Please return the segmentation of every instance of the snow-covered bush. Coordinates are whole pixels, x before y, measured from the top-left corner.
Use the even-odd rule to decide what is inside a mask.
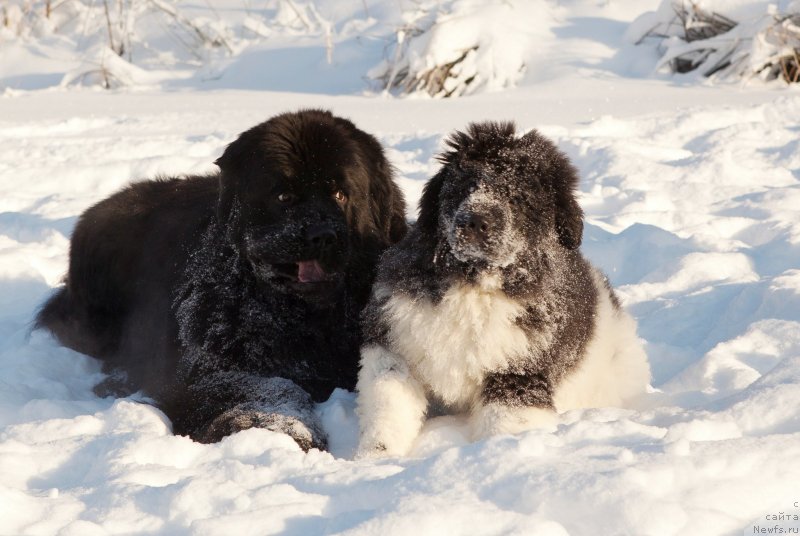
[[[15,41],[30,43],[58,43],[57,48],[65,51],[70,49],[79,55],[81,68],[67,73],[61,85],[84,84],[108,87],[146,83],[157,78],[153,73],[160,69],[200,68],[235,55],[252,44],[279,35],[297,35],[317,38],[327,45],[329,57],[332,49],[331,24],[318,11],[313,0],[266,0],[255,4],[245,0],[228,0],[211,2],[201,5],[189,0],[1,0],[0,5],[0,45]]]
[[[201,46],[218,47],[229,47],[225,33],[229,30],[203,18],[192,19],[182,15],[177,8],[175,0],[6,0],[0,12],[4,29],[0,40],[33,39],[56,35],[71,39],[93,42],[100,38],[121,57],[132,58],[134,45],[145,49],[148,45],[141,40],[149,35],[148,26],[154,25],[173,33],[174,39],[190,48]]]
[[[627,36],[636,43],[652,39],[657,40],[661,58],[657,68],[667,68],[673,72],[682,73],[696,70],[706,76],[745,78],[756,76],[769,80],[780,78],[791,83],[800,81],[800,1],[789,2],[743,1],[725,2],[721,0],[662,0],[657,10],[643,14],[632,23]]]
[[[5,0],[0,7],[0,43],[17,39],[33,39],[43,37],[53,33],[58,27],[63,26],[80,17],[84,5],[81,1],[67,0]]]
[[[219,19],[186,16],[177,8],[177,0],[6,0],[2,12],[3,29],[0,33],[0,42],[18,40],[60,43],[62,49],[73,49],[81,54],[84,71],[67,73],[61,85],[77,84],[98,85],[108,88],[140,82],[139,70],[132,64],[170,66],[182,63],[200,63],[211,54],[232,53],[233,31]]]
[[[403,12],[404,24],[396,31],[396,42],[387,59],[368,73],[369,77],[380,82],[382,88],[407,93],[423,92],[435,97],[448,97],[470,94],[480,90],[498,90],[515,85],[526,71],[526,59],[537,36],[549,35],[552,21],[552,7],[544,0],[509,0],[493,3],[477,0],[457,0],[448,2],[431,1],[418,3],[413,10]]]
[[[775,16],[775,22],[762,33],[758,35],[753,47],[750,60],[751,70],[760,74],[768,80],[780,77],[790,83],[800,82],[800,5],[797,10],[792,13]]]

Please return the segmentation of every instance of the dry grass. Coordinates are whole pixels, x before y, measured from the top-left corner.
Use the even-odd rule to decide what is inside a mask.
[[[458,81],[460,73],[459,69],[467,57],[477,51],[478,47],[476,46],[463,51],[461,55],[452,61],[442,65],[438,65],[426,71],[418,73],[414,76],[407,76],[401,83],[402,89],[406,94],[418,91],[426,91],[430,96],[445,98],[463,94],[474,80],[474,76],[470,76],[462,81]],[[451,80],[456,83],[447,84]]]
[[[684,33],[684,40],[688,43],[710,39],[717,36],[728,32],[736,26],[736,22],[718,13],[705,11],[693,3],[682,2],[673,6]],[[684,56],[679,56],[670,61],[670,66],[673,72],[683,73],[693,71],[706,61],[717,49],[711,47],[698,50]],[[728,66],[728,62],[721,62],[713,66],[705,75],[708,76]]]
[[[738,27],[739,23],[719,13],[706,11],[693,2],[675,0],[672,6],[675,13],[674,18],[667,25],[666,31],[660,26],[650,32],[648,36],[663,39],[678,35],[686,45],[676,56],[664,60],[673,72],[684,74],[701,68],[703,76],[711,76],[717,73],[743,77],[758,76],[766,80],[782,79],[788,83],[800,83],[800,14],[775,14],[772,21],[766,20],[764,25],[753,24],[753,35],[745,34],[749,31],[749,26]]]
[[[373,75],[373,79],[378,81],[383,90],[396,90],[404,94],[419,92],[425,92],[436,98],[444,98],[457,96],[467,93],[475,79],[475,75],[464,72],[466,61],[476,54],[478,49],[477,45],[465,49],[451,61],[420,71],[412,69],[409,63],[408,48],[411,42],[431,29],[431,27],[420,27],[414,24],[410,24],[398,29],[396,36],[397,45],[394,58],[380,74]]]
[[[769,81],[780,77],[788,83],[800,83],[800,13],[777,17],[775,23],[768,28],[764,36],[765,41],[777,49],[777,52],[764,60],[763,65],[757,72]]]

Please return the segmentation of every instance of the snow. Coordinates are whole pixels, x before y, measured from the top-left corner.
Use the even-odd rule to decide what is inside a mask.
[[[0,35],[0,534],[277,534],[754,534],[756,529],[797,527],[800,510],[800,412],[800,92],[777,83],[718,84],[655,72],[659,57],[654,47],[626,42],[625,29],[639,15],[660,3],[631,0],[548,2],[548,27],[531,38],[545,54],[535,76],[528,70],[512,88],[448,100],[376,96],[361,77],[379,62],[400,17],[396,2],[320,2],[307,30],[288,14],[272,17],[276,4],[251,16],[274,32],[270,39],[244,38],[233,0],[220,3],[220,17],[233,34],[237,53],[220,60],[213,54],[200,66],[164,59],[168,48],[134,65],[132,85],[111,91],[60,83],[88,57],[89,38],[78,51],[75,34]],[[65,273],[69,235],[81,211],[134,179],[164,174],[205,172],[237,133],[276,113],[301,107],[327,107],[380,137],[397,169],[413,218],[423,182],[439,167],[433,159],[446,135],[471,121],[515,119],[522,129],[537,128],[567,152],[581,173],[580,197],[587,217],[583,251],[609,275],[639,326],[653,370],[653,390],[638,407],[572,411],[562,415],[556,432],[534,431],[469,443],[467,424],[456,416],[430,420],[408,458],[352,461],[358,432],[353,393],[337,391],[317,409],[330,436],[330,452],[302,452],[287,436],[251,429],[209,446],[172,435],[164,415],[141,398],[99,399],[90,390],[102,378],[97,361],[58,346],[46,333],[30,330],[34,311]],[[334,28],[333,66],[326,63],[325,20]],[[198,3],[190,16],[218,19]],[[280,76],[295,57],[303,61],[291,75]],[[736,9],[753,10],[763,3],[736,1]]]

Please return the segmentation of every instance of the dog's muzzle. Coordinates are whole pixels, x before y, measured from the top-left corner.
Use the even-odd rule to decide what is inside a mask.
[[[458,208],[447,229],[448,241],[454,256],[463,262],[479,260],[486,262],[490,265],[506,265],[513,261],[513,255],[518,249],[516,233],[510,231],[512,227],[510,209],[500,203],[471,203],[467,201]]]
[[[472,213],[462,214],[456,217],[454,224],[455,230],[466,241],[479,246],[484,246],[489,240],[496,226],[496,221],[490,214]]]
[[[318,222],[295,230],[294,235],[288,233],[277,237],[265,233],[261,239],[254,239],[252,233],[247,240],[247,251],[250,262],[258,278],[291,288],[304,295],[324,294],[333,291],[341,285],[346,257],[345,233],[335,225],[324,222]]]

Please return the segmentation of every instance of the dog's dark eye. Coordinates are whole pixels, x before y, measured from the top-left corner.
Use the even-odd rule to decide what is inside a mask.
[[[277,195],[277,200],[282,203],[285,204],[289,204],[294,202],[298,198],[293,194],[284,192]]]
[[[337,190],[333,195],[334,199],[338,202],[337,203],[344,205],[343,204],[347,202],[348,198],[346,194],[341,190]]]

